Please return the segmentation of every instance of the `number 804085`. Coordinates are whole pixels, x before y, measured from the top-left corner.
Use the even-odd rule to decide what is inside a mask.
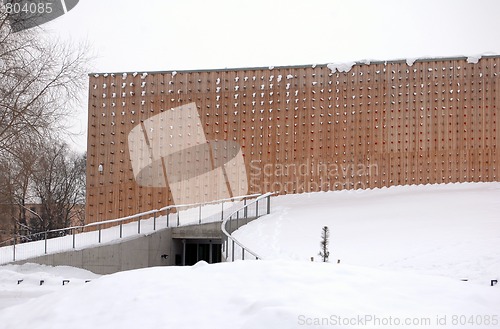
[[[14,3],[8,2],[4,4],[6,14],[28,14],[26,15],[35,14],[33,15],[42,14],[49,14],[53,12],[52,2],[40,2],[40,3],[21,1],[23,2],[16,2]]]

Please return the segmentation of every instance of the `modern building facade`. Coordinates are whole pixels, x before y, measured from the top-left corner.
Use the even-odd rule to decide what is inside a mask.
[[[142,73],[90,74],[86,222],[117,218],[169,205],[199,202],[245,194],[275,191],[282,194],[347,189],[363,189],[397,185],[460,182],[498,181],[499,176],[500,102],[499,80],[500,57],[492,56],[479,59],[463,58],[259,68]]]

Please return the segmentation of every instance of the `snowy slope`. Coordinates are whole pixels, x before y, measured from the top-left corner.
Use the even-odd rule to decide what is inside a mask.
[[[342,263],[443,276],[458,279],[468,279],[475,282],[489,285],[491,279],[500,279],[500,183],[462,183],[436,185],[402,186],[371,190],[324,192],[295,195],[280,196],[272,199],[272,213],[243,227],[234,234],[243,244],[267,259],[309,260],[311,256],[319,260],[321,228],[328,225],[330,232],[330,261],[340,259]]]
[[[50,293],[61,290],[67,290],[80,285],[86,284],[87,281],[99,278],[100,276],[86,270],[65,266],[59,266],[55,267],[35,264],[25,264],[23,265],[8,265],[0,266],[0,314],[2,309],[18,304],[24,303],[28,300]],[[63,285],[63,280],[70,280]]]
[[[447,325],[439,328],[458,328],[452,325],[452,315],[487,315],[498,314],[500,302],[500,287],[486,287],[450,279],[392,272],[340,264],[276,261],[239,261],[235,263],[213,264],[199,263],[192,267],[162,267],[116,273],[67,290],[61,290],[4,310],[0,314],[0,322],[3,329],[16,329],[33,328],[41,329],[156,328],[202,328],[206,329],[235,328],[363,328],[370,324],[369,328],[383,328],[374,321],[407,321],[436,324],[438,318],[447,317]],[[336,325],[342,318],[355,319],[348,325]],[[314,321],[323,321],[323,326],[314,326]],[[359,323],[366,320],[371,316],[372,321]]]
[[[282,196],[272,199],[272,214],[261,218],[234,232],[240,240],[268,259],[261,261],[243,261],[211,265],[201,262],[192,267],[161,267],[130,271],[99,277],[88,272],[66,267],[51,267],[27,264],[20,266],[0,266],[0,325],[2,329],[131,328],[274,328],[500,328],[500,284],[490,286],[490,279],[499,279],[500,213],[500,183],[479,183],[396,187],[367,191],[348,191]],[[321,228],[324,224],[331,228],[331,263],[321,263],[318,256]],[[63,279],[70,279],[70,283],[62,287]],[[38,285],[41,279],[47,281],[43,286]]]

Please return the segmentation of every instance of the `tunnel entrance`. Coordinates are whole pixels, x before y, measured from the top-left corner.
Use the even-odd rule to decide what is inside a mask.
[[[222,258],[221,247],[222,249],[222,241],[219,239],[176,239],[175,243],[178,251],[175,257],[175,265],[180,266],[188,265],[186,266],[195,265],[198,261],[205,261],[210,264],[221,262]]]

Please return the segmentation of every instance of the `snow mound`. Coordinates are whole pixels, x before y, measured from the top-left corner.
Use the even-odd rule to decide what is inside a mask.
[[[53,266],[30,263],[26,263],[21,265],[11,264],[0,266],[0,275],[8,271],[9,272],[17,274],[19,277],[30,276],[41,276],[39,275],[54,277],[63,277],[70,278],[87,279],[91,279],[100,277],[100,275],[95,274],[87,270],[77,268],[69,266]]]
[[[407,58],[406,60],[406,64],[411,67],[412,65],[413,67],[413,65],[417,59],[418,58]]]
[[[333,63],[327,64],[327,67],[334,73],[338,71],[339,72],[349,72],[356,63],[354,62],[347,62],[343,63]]]
[[[198,261],[194,266],[193,264],[193,268],[199,268],[204,267],[210,265],[205,261]]]
[[[479,55],[474,55],[472,56],[468,56],[467,59],[467,63],[472,64],[477,64],[481,58],[483,56]]]
[[[67,266],[50,266],[28,263],[21,265],[6,265],[0,266],[0,317],[4,308],[24,303],[28,300],[61,290],[69,290],[76,287],[88,284],[89,281],[99,278],[101,276],[85,270]],[[2,325],[2,328],[18,328],[14,326],[11,327]],[[24,318],[20,314],[19,319]]]
[[[451,318],[453,314],[496,314],[500,301],[499,289],[436,277],[396,273],[360,267],[323,263],[275,261],[242,261],[203,266],[194,271],[189,267],[160,267],[118,273],[102,277],[85,285],[53,293],[4,310],[0,314],[0,322],[3,328],[67,329],[108,328],[133,329],[139,324],[144,328],[235,328],[303,328],[325,318],[329,320],[328,327],[342,328],[363,327],[363,323],[354,326],[337,322],[344,318],[361,318],[366,321],[368,315],[382,319],[392,317],[394,322],[409,319],[429,319],[434,324],[438,316]]]

